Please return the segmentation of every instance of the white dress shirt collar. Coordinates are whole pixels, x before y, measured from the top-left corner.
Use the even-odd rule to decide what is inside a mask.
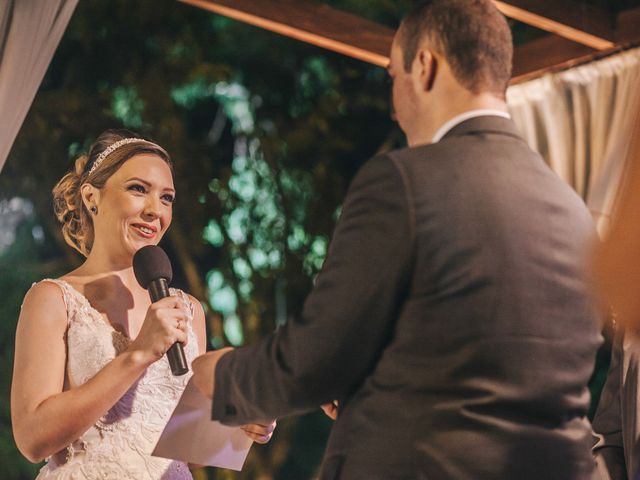
[[[454,117],[442,125],[436,132],[432,139],[432,143],[437,143],[455,126],[469,119],[482,116],[498,116],[509,119],[511,118],[508,113],[500,110],[488,109],[477,109],[468,111]]]

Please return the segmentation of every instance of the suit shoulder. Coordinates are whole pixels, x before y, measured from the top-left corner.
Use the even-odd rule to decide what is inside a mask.
[[[386,183],[393,183],[397,182],[405,184],[402,170],[394,159],[389,153],[376,155],[367,160],[360,168],[357,172],[351,183],[352,187],[363,183],[382,181]]]
[[[365,171],[372,171],[387,170],[395,168],[393,164],[394,164],[393,159],[391,153],[378,154],[370,158],[364,162],[362,166],[358,171],[358,173]]]
[[[445,160],[450,160],[452,155],[460,146],[455,142],[438,142],[439,143],[428,144],[400,149],[389,152],[386,155],[395,166],[401,172],[407,177],[412,177],[411,173],[415,167],[428,163],[439,162]],[[454,143],[457,145],[453,148]]]
[[[351,183],[345,202],[354,200],[369,199],[387,206],[394,205],[396,211],[407,211],[409,216],[409,223],[413,226],[414,218],[412,192],[409,172],[389,152],[371,157],[360,169]]]

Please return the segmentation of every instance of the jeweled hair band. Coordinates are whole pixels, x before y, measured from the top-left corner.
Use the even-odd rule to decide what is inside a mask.
[[[152,142],[139,138],[130,137],[122,139],[112,144],[108,147],[100,154],[91,167],[88,174],[89,176],[96,169],[97,169],[102,162],[112,153],[120,147],[127,144],[139,142],[142,143],[146,143],[152,145],[157,145]]]

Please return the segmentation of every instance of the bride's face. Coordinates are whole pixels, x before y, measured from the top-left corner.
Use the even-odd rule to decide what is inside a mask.
[[[175,192],[171,169],[163,159],[151,154],[141,154],[133,157],[125,162],[108,180],[100,192],[97,205],[98,213],[93,216],[94,224],[94,242],[93,247],[117,256],[123,254],[131,256],[143,246],[158,244],[171,223],[173,202],[175,198]]]

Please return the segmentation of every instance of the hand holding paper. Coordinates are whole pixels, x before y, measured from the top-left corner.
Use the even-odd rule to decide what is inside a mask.
[[[250,448],[252,441],[240,427],[228,427],[210,419],[211,413],[211,401],[201,394],[195,386],[192,379],[188,383],[182,396],[151,455],[184,461],[190,463],[227,468],[240,471]]]
[[[247,436],[257,443],[264,444],[268,443],[272,436],[277,423],[275,419],[274,421],[264,424],[251,424],[240,426],[241,430],[243,430]]]

